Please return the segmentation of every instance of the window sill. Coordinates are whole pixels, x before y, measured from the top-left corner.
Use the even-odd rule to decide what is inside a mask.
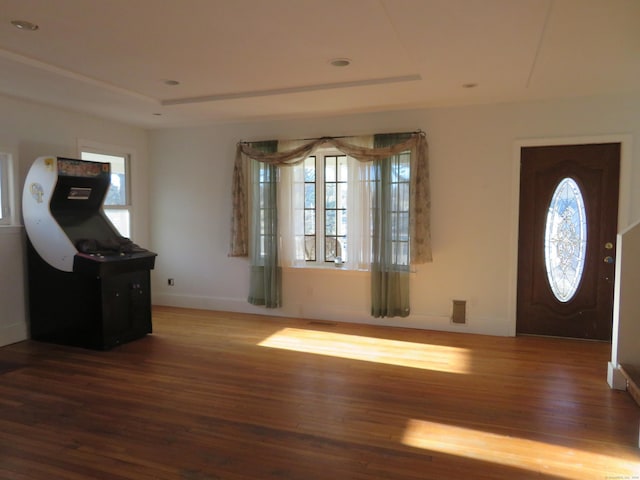
[[[24,229],[25,228],[21,225],[5,224],[0,224],[0,234],[10,234],[21,233]]]
[[[370,269],[350,269],[331,266],[311,266],[307,265],[299,266],[290,266],[283,266],[281,270],[293,273],[307,273],[314,272],[327,273],[340,272],[341,275],[359,275],[370,274]],[[415,277],[417,273],[417,269],[415,267],[407,272],[411,277]]]
[[[295,272],[309,271],[320,272],[348,272],[354,274],[363,273],[367,273],[370,271],[366,269],[353,269],[341,267],[337,267],[330,264],[326,266],[310,265],[292,265],[283,267],[283,270],[287,270]]]

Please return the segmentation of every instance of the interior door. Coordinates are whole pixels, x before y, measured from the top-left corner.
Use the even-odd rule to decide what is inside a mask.
[[[611,340],[620,161],[620,143],[527,147],[521,149],[520,206],[518,260],[517,311],[517,333],[604,340]]]

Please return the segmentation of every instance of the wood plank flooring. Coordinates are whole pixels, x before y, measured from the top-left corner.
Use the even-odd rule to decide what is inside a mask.
[[[0,349],[0,364],[11,365],[0,373],[0,479],[122,480],[303,479],[411,480],[438,479],[640,479],[640,455],[637,447],[640,409],[626,392],[610,391],[605,378],[611,346],[601,343],[528,337],[508,338],[397,329],[160,307],[154,309],[154,334],[105,353],[28,341]]]

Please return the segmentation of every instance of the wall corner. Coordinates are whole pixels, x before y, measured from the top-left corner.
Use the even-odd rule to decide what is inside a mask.
[[[620,370],[618,366],[614,365],[612,362],[608,362],[607,377],[607,381],[611,389],[620,390],[626,390],[627,386],[627,382],[625,377]]]

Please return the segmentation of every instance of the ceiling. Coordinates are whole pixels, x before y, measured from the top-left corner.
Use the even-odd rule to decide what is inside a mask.
[[[0,93],[85,112],[150,129],[212,123],[307,117],[444,106],[519,101],[640,91],[640,0],[0,0]],[[11,20],[26,20],[39,26],[34,32],[13,27]],[[349,58],[352,64],[338,68],[329,63],[336,58]]]

